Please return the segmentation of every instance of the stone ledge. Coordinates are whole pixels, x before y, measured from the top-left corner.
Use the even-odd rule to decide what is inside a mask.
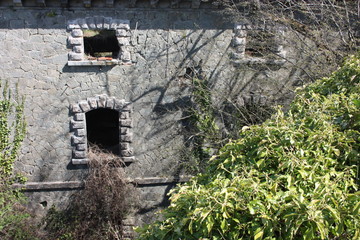
[[[72,160],[72,164],[75,165],[82,165],[87,164],[89,163],[89,159],[85,158],[73,158]],[[121,157],[123,162],[126,164],[132,163],[136,162],[136,161],[135,157],[131,156],[129,157]],[[85,151],[84,154],[86,154]]]
[[[80,189],[84,187],[84,182],[80,181],[63,181],[65,182],[57,181],[52,182],[29,182],[25,184],[13,184],[13,188],[22,189],[26,191],[49,190],[62,190],[66,189],[71,190],[76,189]],[[158,177],[138,178],[130,179],[126,180],[131,183],[138,186],[155,185],[162,185],[186,182],[190,180],[192,176],[180,176],[178,177],[163,177],[165,178]]]
[[[119,65],[124,64],[121,61],[117,60],[109,60],[101,61],[93,60],[90,60],[86,61],[68,61],[68,66],[104,66],[115,65]]]
[[[233,60],[232,63],[237,66],[244,65],[281,65],[285,64],[286,60],[276,60],[270,59],[252,58],[248,59],[244,58],[246,59]]]

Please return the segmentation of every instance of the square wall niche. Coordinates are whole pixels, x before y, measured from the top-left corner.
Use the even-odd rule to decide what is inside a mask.
[[[96,66],[123,64],[132,64],[131,56],[130,35],[130,24],[129,20],[114,19],[107,17],[88,17],[83,19],[76,19],[68,22],[67,28],[70,32],[70,36],[68,38],[68,44],[71,50],[68,55],[68,66],[88,66],[95,65]]]
[[[235,50],[234,57],[234,63],[241,64],[261,64],[280,65],[285,63],[286,52],[284,48],[284,42],[285,30],[283,27],[276,25],[271,25],[249,24],[241,23],[235,25],[234,31],[233,46]]]

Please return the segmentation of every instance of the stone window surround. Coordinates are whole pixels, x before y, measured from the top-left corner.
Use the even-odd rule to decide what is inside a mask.
[[[93,65],[98,66],[108,65],[125,64],[131,64],[130,41],[130,20],[115,19],[108,17],[102,17],[96,16],[94,17],[88,17],[81,19],[70,20],[67,24],[67,28],[71,33],[68,39],[68,43],[71,50],[68,55],[68,66],[89,66]],[[116,59],[100,61],[98,60],[87,60],[84,51],[83,30],[89,30],[87,29],[94,30],[115,30],[116,35],[120,49],[118,58]]]
[[[100,95],[83,100],[71,105],[70,108],[72,114],[72,118],[70,122],[71,130],[73,133],[71,137],[71,142],[73,147],[72,158],[72,164],[76,165],[87,164],[89,160],[87,158],[87,142],[86,119],[85,112],[101,108],[111,109],[119,112],[119,141],[120,155],[125,163],[130,163],[136,161],[133,155],[133,151],[130,145],[131,144],[133,135],[131,131],[132,125],[132,121],[131,117],[132,109],[130,103],[123,100],[125,99],[119,100],[114,97],[109,97],[106,95]]]
[[[233,47],[235,48],[235,52],[233,58],[236,60],[232,61],[237,64],[269,64],[280,65],[285,63],[286,51],[283,44],[283,38],[285,33],[284,29],[278,26],[267,26],[263,27],[251,25],[246,23],[237,23],[234,28]],[[276,47],[276,51],[277,59],[268,59],[265,57],[250,57],[245,54],[246,46],[246,39],[248,31],[255,31],[253,30],[262,31],[267,31],[276,32],[275,41],[277,45]]]

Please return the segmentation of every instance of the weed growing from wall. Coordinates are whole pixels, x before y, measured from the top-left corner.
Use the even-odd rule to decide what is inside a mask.
[[[85,239],[89,240],[114,239],[122,239],[122,220],[132,213],[136,207],[138,202],[138,197],[134,186],[128,182],[125,176],[123,168],[124,164],[121,158],[110,153],[104,152],[96,146],[92,146],[89,150],[89,171],[85,181],[84,189],[76,193],[72,198],[69,207],[64,211],[59,211],[53,208],[49,212],[45,219],[46,229],[50,239]]]

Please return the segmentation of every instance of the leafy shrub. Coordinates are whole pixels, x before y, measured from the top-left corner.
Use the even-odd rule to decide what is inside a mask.
[[[360,57],[350,57],[341,68],[329,77],[320,80],[299,91],[288,112],[284,114],[280,109],[268,120],[262,124],[243,128],[238,140],[230,142],[220,150],[219,154],[211,159],[206,172],[194,178],[188,183],[171,191],[171,206],[162,212],[165,219],[139,229],[139,239],[157,240],[162,239],[214,239],[234,240],[242,239],[360,239],[360,194],[359,190],[360,128]]]

